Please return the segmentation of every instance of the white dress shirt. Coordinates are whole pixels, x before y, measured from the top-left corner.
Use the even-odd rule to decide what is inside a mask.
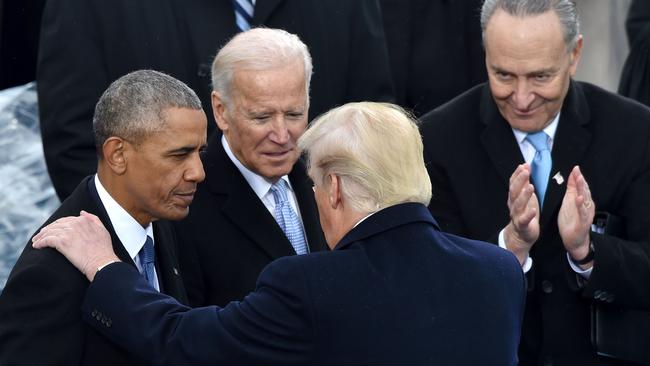
[[[265,178],[255,173],[246,167],[239,161],[230,148],[225,136],[222,135],[221,142],[227,155],[240,172],[258,197],[274,218],[275,218],[275,201],[271,189],[272,183]],[[295,193],[287,175],[285,175],[279,178],[285,180],[289,188],[287,191],[287,197],[292,208],[302,224],[304,234],[304,225],[300,211],[297,205],[297,200]],[[308,245],[306,233],[305,238],[306,243]]]
[[[525,162],[527,163],[531,163],[535,155],[536,151],[534,147],[526,138],[528,133],[513,128],[512,130]],[[560,113],[558,113],[551,123],[545,128],[543,130],[548,136],[548,145],[550,150],[552,151],[554,139],[558,124],[559,123]],[[567,259],[571,267],[575,272],[588,279],[591,273],[592,268],[584,270],[572,262],[567,252]],[[532,267],[533,262],[532,258],[528,257],[522,266],[523,271],[527,273]],[[506,249],[504,234],[504,230],[502,230],[499,235],[499,246]]]
[[[142,273],[142,267],[138,255],[145,243],[147,235],[154,239],[154,248],[155,246],[155,241],[151,222],[145,229],[121,206],[111,196],[102,185],[97,175],[95,175],[94,180],[95,186],[101,201],[108,215],[116,234],[134,262],[139,271]],[[156,290],[160,290],[157,274],[154,268]]]

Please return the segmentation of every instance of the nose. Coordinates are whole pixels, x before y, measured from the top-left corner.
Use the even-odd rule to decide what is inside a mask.
[[[516,85],[515,90],[512,96],[512,100],[516,108],[523,111],[528,110],[532,103],[534,99],[534,95],[527,81],[525,80],[519,80]]]
[[[290,137],[287,121],[285,120],[284,116],[277,116],[272,123],[272,129],[269,135],[270,139],[274,142],[281,145],[285,144],[289,141]]]
[[[186,181],[198,183],[202,182],[205,178],[205,174],[201,160],[198,153],[193,155],[188,167],[185,171],[184,178]]]

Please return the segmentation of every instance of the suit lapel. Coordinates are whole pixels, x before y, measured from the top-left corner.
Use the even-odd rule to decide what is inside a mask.
[[[86,187],[93,205],[97,207],[96,214],[102,222],[105,227],[109,232],[114,251],[120,260],[124,262],[133,265],[135,268],[135,263],[126,250],[118,237],[98,194],[94,182],[94,175],[87,178]]]
[[[156,256],[156,270],[158,275],[161,291],[175,298],[183,303],[187,304],[186,292],[182,283],[178,268],[175,251],[174,235],[170,225],[165,222],[153,222],[153,228],[155,240]]]
[[[551,218],[556,217],[556,213],[560,206],[566,190],[567,181],[572,168],[580,162],[591,140],[591,133],[584,127],[590,121],[590,114],[588,106],[580,85],[572,81],[566,98],[561,111],[560,118],[553,144],[552,155],[553,163],[547,188],[545,201],[540,222],[543,228],[548,224]],[[558,178],[554,178],[557,174]]]
[[[255,26],[265,24],[270,16],[273,12],[284,0],[258,0],[255,4],[254,12],[253,17],[253,22],[252,26]]]
[[[518,165],[524,163],[524,160],[515,137],[509,124],[501,115],[489,91],[487,83],[483,89],[481,100],[480,113],[482,121],[486,126],[480,137],[482,145],[503,181],[508,187],[510,177]]]
[[[220,136],[213,136],[209,144],[208,153],[206,160],[209,165],[208,169],[212,171],[210,175],[219,179],[212,179],[208,182],[211,193],[217,195],[226,195],[225,201],[221,209],[224,215],[258,246],[272,258],[276,258],[295,254],[295,251],[273,217],[226,154],[220,140]]]

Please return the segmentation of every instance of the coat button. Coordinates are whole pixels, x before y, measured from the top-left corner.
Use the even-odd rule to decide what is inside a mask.
[[[608,293],[605,299],[606,302],[611,303],[614,301],[615,297],[615,295],[614,294]]]
[[[553,285],[550,281],[546,280],[543,280],[541,284],[542,291],[547,294],[549,294],[553,292]]]

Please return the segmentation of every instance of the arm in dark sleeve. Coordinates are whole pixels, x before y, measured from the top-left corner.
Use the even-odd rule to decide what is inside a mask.
[[[611,212],[623,219],[625,228],[624,232],[625,238],[595,234],[591,235],[595,250],[594,264],[593,271],[584,289],[583,295],[594,298],[597,291],[603,291],[613,296],[605,296],[604,301],[633,308],[650,308],[650,251],[650,142],[646,142],[646,147],[642,153],[643,161],[638,164],[639,169],[635,176],[625,190],[617,212]]]
[[[87,293],[83,306],[83,319],[101,333],[128,350],[157,365],[177,365],[184,364],[201,365],[230,364],[263,365],[303,363],[313,347],[311,338],[310,315],[298,294],[304,293],[302,276],[296,274],[297,267],[280,260],[281,264],[273,263],[260,275],[257,290],[240,302],[233,302],[222,309],[214,306],[193,309],[183,306],[173,299],[150,288],[141,275],[132,267],[122,263],[111,264],[97,274]]]
[[[79,312],[87,280],[59,254],[52,249],[40,251],[29,249],[22,256],[9,279],[0,297],[0,365],[79,365],[81,360],[84,335],[83,324]]]
[[[626,30],[630,46],[638,41],[639,37],[647,37],[650,31],[650,3],[646,0],[633,0],[630,6],[626,22]]]
[[[92,129],[92,119],[94,107],[102,92],[109,85],[99,40],[93,25],[93,13],[85,0],[49,0],[44,10],[42,23],[37,74],[37,84],[40,114],[40,123],[45,156],[49,173],[57,193],[62,200],[72,192],[82,178],[96,171],[97,158]]]

